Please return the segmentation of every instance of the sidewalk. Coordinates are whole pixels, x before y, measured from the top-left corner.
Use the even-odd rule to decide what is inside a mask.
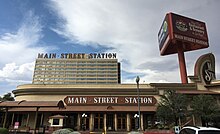
[[[142,132],[144,131],[137,132],[139,131],[124,132],[117,132],[119,131],[115,132],[116,131],[112,132],[105,132],[107,133],[103,132],[94,132],[84,131],[80,131],[81,134],[175,134],[169,130],[155,130],[153,131],[146,131]]]

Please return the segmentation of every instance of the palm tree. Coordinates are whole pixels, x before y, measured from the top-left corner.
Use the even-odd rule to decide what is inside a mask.
[[[157,110],[157,116],[162,119],[165,119],[165,121],[170,122],[175,122],[175,125],[178,125],[178,121],[181,117],[182,116],[187,112],[187,102],[188,104],[187,97],[185,95],[176,93],[176,91],[174,90],[168,90],[166,91],[165,91],[164,95],[161,96],[159,104]]]
[[[193,108],[192,113],[195,115],[200,118],[202,122],[202,126],[208,126],[208,122],[215,118],[215,117],[219,115],[218,114],[219,108],[215,99],[210,95],[197,95],[199,96],[194,96],[191,104],[191,106],[192,110]]]

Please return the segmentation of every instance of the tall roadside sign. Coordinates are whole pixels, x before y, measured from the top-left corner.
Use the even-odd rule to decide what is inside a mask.
[[[184,52],[189,51],[191,51],[199,49],[207,48],[209,47],[208,38],[206,27],[205,23],[197,20],[186,17],[172,13],[167,13],[160,29],[158,34],[158,38],[160,53],[162,56],[172,54],[178,53],[179,64],[180,70],[181,79],[182,83],[188,83],[187,76],[187,75]]]

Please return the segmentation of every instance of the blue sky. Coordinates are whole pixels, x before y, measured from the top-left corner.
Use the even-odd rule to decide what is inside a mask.
[[[220,1],[216,0],[187,0],[183,1],[139,0],[107,0],[103,1],[95,0],[13,0],[1,0],[0,5],[0,96],[15,89],[20,84],[24,84],[31,83],[34,69],[34,62],[38,53],[63,53],[67,52],[74,53],[107,52],[116,52],[122,68],[122,83],[135,83],[135,78],[138,74],[141,79],[140,83],[167,82],[180,82],[179,69],[177,55],[160,56],[157,38],[157,34],[164,18],[166,12],[173,12],[200,20],[205,21],[208,31],[210,48],[185,53],[188,75],[193,75],[193,70],[196,59],[203,54],[211,52],[216,56],[216,67],[217,79],[219,75],[220,53],[219,54],[220,16],[219,11]]]

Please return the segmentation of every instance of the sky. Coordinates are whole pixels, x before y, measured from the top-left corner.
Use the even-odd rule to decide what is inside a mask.
[[[219,67],[220,63],[219,43],[220,41],[220,8],[220,0],[125,0],[34,0],[1,0],[0,3],[0,95],[14,91],[18,85],[25,84],[30,84],[32,81],[34,66],[38,53],[105,53],[112,52],[117,53],[117,57],[121,65],[121,71],[122,83],[135,83],[136,76],[140,76],[140,83],[181,83],[180,77],[178,59],[177,54],[162,56],[160,54],[158,40],[157,36],[163,20],[166,14],[171,12],[199,20],[205,22],[207,28],[209,40],[209,48],[189,52],[185,52],[185,57],[188,75],[194,75],[194,65],[199,56],[210,52],[215,55],[216,63],[216,75],[218,80],[220,73]]]

